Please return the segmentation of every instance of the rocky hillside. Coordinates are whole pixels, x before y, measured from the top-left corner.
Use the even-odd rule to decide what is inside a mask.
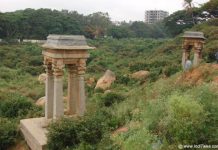
[[[179,144],[217,144],[218,103],[217,82],[218,71],[215,61],[214,54],[218,48],[218,20],[214,19],[200,25],[195,26],[192,30],[204,32],[207,39],[205,44],[204,53],[204,60],[200,66],[187,72],[181,71],[182,41],[180,35],[172,39],[161,39],[157,40],[149,39],[102,39],[90,40],[89,44],[98,48],[90,52],[91,56],[88,62],[86,78],[86,89],[88,98],[87,103],[87,113],[83,118],[73,119],[64,119],[52,125],[49,130],[49,149],[102,149],[121,149],[130,150],[134,149],[138,150],[145,149],[177,149]],[[0,149],[6,149],[11,145],[22,139],[18,133],[17,127],[20,119],[38,116],[43,116],[43,107],[39,107],[35,105],[35,101],[44,95],[44,84],[37,81],[39,74],[43,73],[42,62],[41,49],[38,45],[28,44],[0,45],[0,48],[0,129]],[[95,88],[97,81],[108,69],[113,71],[109,86],[105,89]],[[66,96],[66,90],[67,86],[65,83],[64,87]]]

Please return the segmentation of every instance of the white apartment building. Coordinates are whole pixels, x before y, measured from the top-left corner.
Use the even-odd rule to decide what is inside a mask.
[[[169,13],[167,11],[159,10],[149,10],[145,11],[145,23],[150,24],[152,24],[160,21],[169,16]]]

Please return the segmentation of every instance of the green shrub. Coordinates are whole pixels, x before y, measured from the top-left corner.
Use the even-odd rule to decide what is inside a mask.
[[[110,92],[110,93],[105,94],[102,99],[102,100],[101,104],[102,102],[104,106],[108,107],[114,104],[114,103],[118,103],[124,100],[126,98],[122,95],[114,92]]]
[[[98,88],[94,90],[96,91],[94,92],[99,93],[104,93],[104,90],[100,88]]]
[[[11,118],[15,118],[19,116],[23,116],[27,115],[29,110],[33,107],[33,103],[27,99],[28,98],[22,96],[18,94],[9,94],[5,97],[6,99],[0,101],[0,116],[5,117]]]
[[[74,121],[76,120],[67,119],[63,119],[51,124],[50,128],[49,126],[48,143],[48,148],[52,150],[57,150],[64,149],[68,147],[75,148],[80,142],[80,140],[78,134],[80,131],[80,129],[79,122]]]
[[[194,100],[192,96],[188,95],[184,95],[174,94],[169,99],[168,115],[165,121],[166,121],[166,128],[167,132],[166,132],[165,136],[169,143],[193,144],[197,144],[198,143],[198,139],[202,136],[203,130],[205,126],[206,115],[203,106],[195,100]]]
[[[7,149],[10,146],[14,144],[16,139],[17,135],[16,123],[7,119],[0,118],[0,149],[3,150]]]
[[[149,80],[152,82],[156,81],[159,77],[162,72],[162,69],[160,68],[156,68],[158,69],[152,69],[149,76]]]
[[[218,143],[218,130],[217,126],[218,122],[218,101],[218,94],[216,89],[216,85],[205,84],[195,89],[195,91],[190,91],[195,94],[195,98],[204,106],[205,113],[207,114],[207,118],[205,124],[206,124],[204,129],[203,132],[203,136],[200,137],[200,139],[203,143],[216,144]]]
[[[97,149],[100,150],[119,150],[122,148],[120,146],[111,139],[111,134],[109,133],[110,134],[105,134],[105,135],[97,146]]]
[[[142,128],[128,131],[127,133],[124,133],[120,135],[113,140],[116,140],[120,145],[121,148],[125,150],[151,150],[156,149],[152,147],[152,143],[155,138],[155,136],[149,133],[147,129],[143,127]]]
[[[169,66],[165,68],[164,69],[163,71],[166,76],[168,77],[180,71],[181,69],[181,67],[177,65],[172,65],[170,66]]]
[[[127,76],[123,75],[119,75],[118,77],[117,75],[117,78],[116,82],[120,84],[128,85],[128,83],[132,80]]]
[[[79,149],[86,148],[91,148],[96,147],[103,137],[104,134],[108,131],[115,130],[113,129],[117,128],[120,124],[119,120],[108,111],[101,109],[98,110],[98,111],[93,114],[86,116],[81,120],[65,119],[63,119],[54,123],[49,127],[48,142],[48,148],[54,150],[69,148],[71,149],[79,147]]]
[[[140,70],[144,70],[151,67],[150,66],[150,65],[143,62],[144,63],[140,62],[138,63],[130,64],[130,68],[129,66],[131,72],[139,71]]]

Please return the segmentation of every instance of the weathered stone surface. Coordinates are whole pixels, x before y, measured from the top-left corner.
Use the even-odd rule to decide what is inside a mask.
[[[40,98],[35,102],[37,103],[34,103],[38,106],[45,106],[46,97],[45,96]],[[66,102],[67,101],[67,97],[63,97],[64,101]]]
[[[24,137],[28,144],[31,149],[32,150],[44,150],[46,149],[47,139],[46,135],[48,131],[47,130],[46,128],[43,128],[48,125],[48,120],[47,120],[44,118],[34,118],[32,119],[24,119],[20,121],[20,128],[24,136]]]
[[[46,97],[44,97],[46,96],[42,97],[36,101],[36,105],[39,106],[45,106]]]
[[[119,134],[123,133],[128,132],[129,129],[126,127],[121,127],[117,129],[112,133],[112,137],[113,135],[114,137],[118,135]]]
[[[84,50],[89,49],[93,49],[93,48],[88,46],[86,40],[84,36],[80,35],[56,35],[52,34],[48,36],[47,39],[46,43],[42,46],[45,48],[52,49],[62,49],[69,50],[67,49],[72,50],[79,50],[83,49]]]
[[[92,77],[90,78],[87,80],[86,79],[86,84],[90,87],[95,84],[95,78]]]
[[[47,75],[44,73],[43,73],[39,75],[38,80],[41,84],[45,83],[46,81]]]
[[[115,75],[112,71],[108,70],[107,70],[104,75],[104,76],[101,77],[98,81],[96,85],[95,89],[101,89],[105,90],[109,88],[110,88],[111,84],[116,80],[116,76]]]
[[[204,37],[204,33],[202,32],[186,31],[182,37],[185,38],[192,38],[203,39],[207,39]]]
[[[137,79],[140,80],[145,79],[149,76],[150,72],[148,71],[141,70],[141,71],[136,72],[131,75],[131,76],[133,79]]]
[[[107,90],[103,93],[106,94],[113,92],[110,90]]]

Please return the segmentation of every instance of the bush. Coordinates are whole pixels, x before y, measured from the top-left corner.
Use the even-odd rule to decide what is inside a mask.
[[[5,117],[11,118],[15,118],[19,116],[24,116],[28,114],[28,112],[33,106],[32,102],[27,99],[27,98],[22,96],[18,94],[10,94],[5,97],[6,99],[0,101],[0,116]]]
[[[125,98],[125,97],[119,94],[114,92],[110,92],[110,93],[105,94],[102,99],[102,102],[101,102],[104,106],[108,107],[114,104],[114,103],[118,103],[124,100]]]
[[[207,85],[203,85],[195,89],[196,90],[191,92],[195,93],[195,97],[204,107],[204,109],[207,115],[206,123],[203,133],[204,131],[203,135],[200,140],[203,142],[201,143],[217,144],[218,142],[218,131],[217,127],[218,121],[218,100],[217,102],[218,97],[218,93],[214,91],[217,91],[216,86],[217,85],[210,85],[205,84]]]
[[[152,146],[152,142],[155,138],[155,136],[150,134],[147,130],[146,128],[142,127],[141,129],[131,130],[126,133],[122,134],[114,139],[121,145],[122,149],[127,150],[149,150],[158,149],[153,147]]]
[[[49,127],[48,142],[48,148],[54,150],[69,148],[71,149],[79,147],[80,149],[85,148],[90,149],[96,147],[103,137],[104,134],[108,131],[110,131],[118,127],[120,122],[119,121],[115,116],[111,115],[111,113],[107,111],[101,109],[99,110],[93,114],[84,117],[83,120],[81,120],[63,119],[54,123]]]
[[[127,76],[121,75],[120,74],[117,78],[116,82],[120,84],[128,85],[128,83],[132,80]]]
[[[174,94],[169,98],[168,116],[165,121],[166,121],[167,126],[166,127],[167,131],[165,135],[166,139],[167,139],[168,143],[172,143],[191,144],[196,144],[198,143],[198,139],[202,136],[203,130],[205,126],[206,115],[205,113],[202,105],[196,101],[189,95],[184,95]]]
[[[16,123],[11,121],[7,119],[0,118],[0,149],[3,150],[7,149],[10,146],[15,143],[15,142],[17,135]]]
[[[74,120],[67,119],[63,119],[54,123],[49,127],[48,142],[48,148],[54,150],[58,150],[63,149],[69,146],[72,148],[75,148],[80,142],[78,131],[79,133],[80,129],[79,123]]]
[[[181,67],[177,65],[170,65],[172,66],[165,67],[163,71],[166,76],[168,77],[180,71],[181,69]]]

